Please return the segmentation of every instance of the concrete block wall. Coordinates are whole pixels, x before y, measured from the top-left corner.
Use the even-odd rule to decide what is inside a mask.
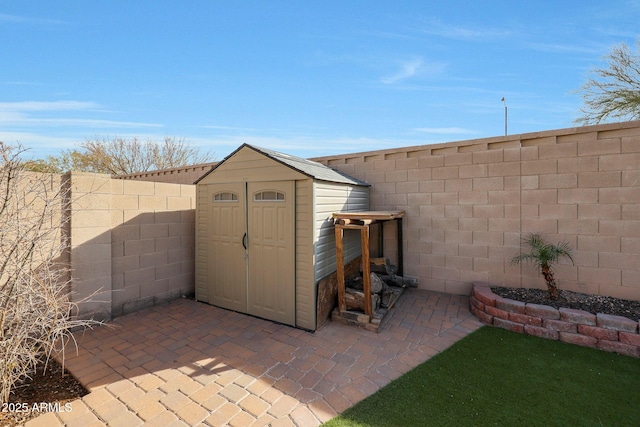
[[[25,267],[35,269],[36,276],[50,273],[49,278],[68,287],[60,290],[66,293],[71,291],[69,285],[71,273],[68,267],[69,263],[70,251],[68,246],[70,231],[67,219],[69,182],[68,177],[60,174],[40,173],[18,170],[13,170],[9,183],[6,176],[2,177],[2,197],[8,196],[9,200],[2,200],[3,210],[0,214],[0,280],[0,289],[14,279],[16,274]],[[30,242],[36,243],[32,251],[26,251]],[[28,273],[22,270],[22,274]],[[28,255],[28,259],[23,258]]]
[[[144,172],[132,174],[115,176],[118,179],[143,181],[160,182],[190,185],[206,173],[219,162],[211,162],[208,163],[168,169]]]
[[[195,186],[164,183],[120,180],[101,174],[73,173],[69,175],[71,188],[70,199],[69,244],[72,298],[79,303],[79,316],[108,319],[193,292],[194,286],[194,238]]]
[[[104,320],[110,319],[112,310],[111,277],[111,225],[109,209],[110,205],[110,176],[101,174],[81,173],[68,174],[70,186],[69,201],[69,258],[72,298],[78,305],[80,317]]]
[[[111,223],[112,290],[112,315],[117,316],[164,301],[177,298],[194,290],[194,255],[195,187],[191,185],[183,185],[155,182],[133,181],[113,179],[110,183],[111,193],[110,219]]]
[[[530,232],[542,232],[553,242],[567,240],[574,249],[575,266],[564,260],[555,270],[561,288],[630,299],[640,300],[640,122],[636,121],[549,131],[501,137],[323,157],[312,159],[372,184],[371,210],[404,210],[404,273],[419,279],[419,286],[424,289],[469,295],[474,281],[513,287],[544,287],[544,281],[531,266],[511,266],[510,259],[521,251],[521,238]],[[385,246],[395,248],[394,233],[385,233]]]

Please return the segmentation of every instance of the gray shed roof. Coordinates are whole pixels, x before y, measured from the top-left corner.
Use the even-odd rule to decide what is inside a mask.
[[[341,172],[328,167],[320,163],[294,156],[255,146],[247,144],[243,144],[224,159],[218,163],[208,172],[198,179],[195,183],[197,183],[212,172],[218,167],[240,150],[245,147],[249,148],[266,156],[311,178],[323,181],[342,183],[361,186],[371,186],[366,183]]]

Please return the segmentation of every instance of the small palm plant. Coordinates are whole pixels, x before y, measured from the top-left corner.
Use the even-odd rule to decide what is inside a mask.
[[[571,253],[572,249],[566,241],[561,242],[556,245],[551,244],[545,241],[540,233],[532,233],[523,239],[523,243],[531,250],[527,253],[522,253],[512,259],[510,264],[516,265],[522,262],[529,262],[534,264],[543,275],[548,289],[549,295],[551,299],[558,299],[560,295],[557,286],[552,268],[552,264],[556,264],[561,257],[566,257],[574,263]]]

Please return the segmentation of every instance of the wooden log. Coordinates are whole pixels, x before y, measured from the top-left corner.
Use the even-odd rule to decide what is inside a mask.
[[[331,313],[336,305],[338,284],[337,279],[337,271],[319,280],[317,287],[317,321],[316,325],[319,328],[327,322],[331,317]],[[359,277],[360,258],[359,257],[344,265],[344,276],[347,278]],[[352,281],[348,280],[345,286],[352,287],[349,283]]]
[[[352,309],[363,310],[364,308],[364,293],[359,291],[353,290],[347,287],[345,290],[344,300],[347,310],[354,310]]]
[[[375,273],[388,275],[392,274],[392,268],[390,262],[388,258],[383,257],[381,258],[370,258],[370,271]],[[361,272],[363,269],[361,265]]]
[[[371,290],[372,294],[376,294],[380,293],[384,290],[383,289],[387,287],[383,280],[375,273],[371,272],[373,273],[370,273],[371,283]]]
[[[351,288],[346,288],[345,291],[345,298],[344,298],[347,311],[348,310],[365,310],[365,293]],[[371,305],[373,309],[378,309],[380,304],[380,299],[379,295],[375,294],[371,296]]]
[[[370,273],[371,293],[374,294],[378,294],[386,290],[388,287],[384,280],[381,279],[381,276],[375,273]],[[359,291],[364,291],[363,277],[359,276],[350,279],[345,282],[346,286],[352,289]]]
[[[409,287],[416,288],[418,287],[418,283],[417,279],[400,276],[392,274],[393,275],[379,275],[380,278],[386,283],[391,286],[402,287]]]

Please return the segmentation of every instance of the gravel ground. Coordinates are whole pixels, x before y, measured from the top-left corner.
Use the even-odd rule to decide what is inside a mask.
[[[548,297],[548,292],[543,290],[535,289],[492,287],[491,290],[496,294],[502,297],[522,302],[548,305],[558,309],[562,307],[583,310],[594,314],[601,313],[622,316],[636,321],[640,321],[640,301],[633,301],[603,296],[591,295],[563,290],[560,291],[561,298],[557,300],[553,300]]]
[[[57,404],[61,406],[87,394],[87,390],[70,374],[65,370],[54,360],[50,359],[45,372],[44,364],[40,364],[37,371],[30,380],[25,381],[22,385],[17,386],[10,396],[9,402],[5,404],[0,412],[0,426],[18,426],[35,417],[44,413],[46,409],[40,405]]]

